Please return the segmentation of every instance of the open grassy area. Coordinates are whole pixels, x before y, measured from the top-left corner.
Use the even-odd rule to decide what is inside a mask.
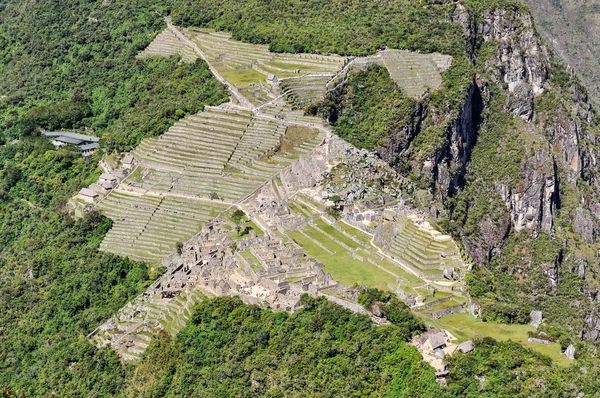
[[[224,78],[232,84],[237,87],[244,87],[249,86],[250,83],[260,83],[266,81],[266,76],[263,74],[251,68],[240,70],[237,71],[223,72],[221,74]]]
[[[256,265],[260,265],[260,262],[252,252],[248,251],[243,251],[245,252],[239,252],[239,253],[242,257],[243,258],[249,261],[251,264]]]
[[[315,223],[319,228],[328,234],[332,236],[348,246],[354,249],[360,248],[360,245],[351,239],[347,236],[337,230],[331,225],[327,224],[323,219],[318,219]]]
[[[462,342],[477,337],[481,338],[486,337],[490,337],[500,341],[511,340],[519,343],[526,347],[534,350],[550,357],[557,364],[561,366],[568,366],[570,362],[561,352],[560,346],[557,342],[547,345],[535,343],[531,343],[527,341],[529,331],[536,331],[533,327],[528,325],[504,324],[482,322],[467,313],[458,313],[436,320],[424,319],[425,323],[433,325],[447,330]]]
[[[363,262],[353,258],[351,253],[314,229],[307,229],[307,234],[321,243],[336,254],[330,254],[317,245],[312,241],[297,231],[288,232],[288,235],[304,248],[309,256],[312,256],[325,265],[325,270],[331,273],[334,279],[338,280],[344,285],[350,286],[356,283],[378,288],[384,290],[389,290],[388,283],[395,284],[395,277],[367,262]]]
[[[292,70],[296,70],[298,69],[302,71],[318,71],[322,69],[321,67],[317,66],[306,65],[281,62],[270,62],[269,64],[277,68],[284,69]]]
[[[361,231],[357,228],[351,226],[342,221],[343,222],[338,222],[337,225],[348,234],[352,236],[365,243],[370,244],[371,238],[368,234],[362,231]]]
[[[308,127],[298,126],[291,126],[288,127],[284,136],[281,143],[281,146],[278,152],[281,154],[284,154],[292,150],[306,142],[311,140],[317,136],[318,132],[317,130]]]

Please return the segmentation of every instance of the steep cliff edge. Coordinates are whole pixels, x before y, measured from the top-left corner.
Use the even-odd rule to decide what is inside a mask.
[[[469,279],[471,296],[481,305],[483,316],[492,319],[527,322],[531,310],[542,310],[549,324],[561,325],[560,339],[580,338],[597,340],[600,329],[598,284],[595,276],[600,246],[597,242],[600,192],[598,177],[598,124],[584,88],[568,70],[557,62],[536,31],[531,16],[525,7],[515,4],[469,7],[458,4],[454,11],[454,22],[462,27],[470,66],[459,68],[462,75],[457,78],[455,67],[444,74],[445,87],[413,102],[398,93],[382,71],[375,66],[351,72],[344,82],[335,88],[320,107],[311,112],[320,112],[335,124],[338,133],[355,144],[373,149],[406,177],[405,192],[414,194],[416,204],[429,209],[440,225],[459,239],[479,266]],[[369,93],[362,89],[368,83],[376,82],[379,89]],[[462,92],[461,100],[456,100],[456,92]],[[379,124],[384,122],[386,127],[382,133]]]
[[[600,0],[521,0],[530,7],[536,22],[536,27],[540,34],[554,51],[563,64],[571,66],[576,73],[580,76],[583,82],[590,92],[591,101],[597,106],[600,102],[600,70],[598,66],[600,50],[600,43],[597,38],[600,31]]]

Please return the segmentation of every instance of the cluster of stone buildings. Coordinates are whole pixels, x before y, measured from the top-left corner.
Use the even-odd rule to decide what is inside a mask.
[[[453,355],[459,352],[468,353],[474,349],[473,341],[469,340],[459,344],[454,343],[455,338],[444,330],[437,331],[432,330],[421,335],[413,337],[411,344],[416,347],[423,357],[423,360],[429,363],[436,371],[436,379],[439,384],[443,385],[447,384],[445,378],[448,374],[448,365],[444,362],[444,358],[448,355]]]
[[[103,196],[111,192],[118,184],[121,181],[129,174],[129,170],[133,167],[135,160],[132,155],[125,155],[121,160],[121,167],[113,169],[109,167],[104,163],[104,167],[107,171],[101,174],[97,182],[86,188],[82,188],[76,197],[84,201],[84,202],[92,204],[101,196]]]
[[[323,266],[311,258],[305,258],[303,249],[266,234],[261,236],[252,236],[234,241],[230,238],[226,223],[221,220],[217,220],[202,229],[201,233],[186,243],[182,249],[180,255],[174,255],[165,260],[168,271],[166,280],[155,286],[155,292],[168,295],[187,288],[197,288],[219,295],[233,295],[241,297],[247,303],[258,304],[274,309],[293,311],[300,307],[300,297],[305,293],[316,295],[321,290],[337,286],[330,274],[322,270]]]

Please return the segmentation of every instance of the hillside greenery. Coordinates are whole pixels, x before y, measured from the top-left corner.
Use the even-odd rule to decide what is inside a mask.
[[[271,51],[280,52],[306,52],[333,53],[343,55],[369,55],[385,47],[443,53],[458,56],[464,54],[464,44],[463,33],[459,25],[450,22],[455,5],[434,0],[396,0],[392,1],[378,0],[366,2],[358,0],[311,1],[287,0],[262,0],[243,2],[232,0],[172,0],[171,13],[174,23],[183,26],[198,26],[230,31],[234,39],[259,44],[268,44]]]
[[[96,165],[98,158],[85,159],[66,150],[55,150],[45,138],[31,138],[20,143],[0,147],[0,248],[0,387],[13,389],[22,396],[47,396],[52,394],[80,396],[95,392],[105,396],[116,394],[124,380],[125,375],[119,359],[110,349],[98,350],[84,337],[143,289],[151,279],[146,265],[98,252],[99,243],[112,224],[109,220],[93,212],[79,220],[74,220],[64,212],[65,199],[79,186],[97,178]]]
[[[440,392],[432,368],[422,362],[416,349],[405,344],[411,333],[395,326],[376,327],[367,316],[357,315],[322,298],[315,299],[304,296],[304,308],[291,315],[284,312],[275,313],[255,306],[244,305],[238,298],[217,298],[200,304],[189,323],[178,335],[174,343],[167,339],[157,340],[145,354],[129,385],[131,396],[207,396],[264,397],[306,396],[307,392],[316,397],[354,397],[377,396],[402,397],[431,396]]]
[[[139,0],[135,2],[113,1],[104,6],[98,2],[22,2],[3,0],[0,4],[0,10],[3,23],[0,27],[0,36],[6,55],[0,63],[0,73],[4,77],[0,82],[0,141],[7,142],[13,139],[37,134],[39,129],[85,129],[87,133],[102,136],[105,147],[111,150],[129,150],[145,137],[159,135],[180,118],[203,109],[204,104],[215,105],[227,101],[226,91],[212,75],[203,61],[199,60],[193,64],[181,64],[178,57],[135,60],[135,55],[143,49],[165,25],[161,15],[162,8],[147,0]]]
[[[397,85],[391,78],[386,68],[378,65],[370,65],[366,70],[353,72],[349,75],[347,83],[343,84],[339,89],[329,94],[322,103],[309,106],[307,113],[324,116],[333,124],[336,134],[358,147],[373,150],[386,145],[390,139],[397,138],[397,144],[399,148],[406,148],[413,137],[409,133],[398,138],[401,129],[410,129],[417,106],[417,101],[411,98],[403,96]]]

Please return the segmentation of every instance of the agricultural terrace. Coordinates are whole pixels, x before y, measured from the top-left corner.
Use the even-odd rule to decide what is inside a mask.
[[[392,79],[397,83],[404,95],[418,99],[422,97],[426,91],[432,91],[441,87],[442,83],[441,73],[450,67],[452,62],[452,57],[445,55],[435,53],[431,54],[423,54],[402,50],[386,50],[379,53],[384,65],[388,70]]]
[[[287,232],[287,236],[305,249],[307,255],[315,258],[324,264],[326,271],[331,273],[334,278],[344,285],[351,286],[355,284],[372,286],[384,290],[395,291],[398,287],[407,295],[415,296],[418,302],[425,302],[438,299],[441,294],[432,295],[432,291],[426,287],[426,282],[380,253],[377,248],[371,242],[371,236],[360,230],[340,221],[333,223],[320,217],[324,209],[304,196],[298,194],[289,205],[290,210],[295,214],[302,216],[307,220],[307,225],[296,230]],[[273,189],[277,189],[277,183]]]
[[[172,253],[176,243],[185,241],[192,237],[201,228],[202,224],[209,221],[221,212],[226,209],[226,205],[216,202],[203,201],[182,197],[169,196],[133,195],[118,191],[108,196],[98,207],[104,213],[113,220],[113,226],[104,239],[100,246],[101,250],[129,257],[136,260],[151,262],[160,262],[162,258]]]
[[[156,294],[151,297],[140,296],[122,308],[114,317],[90,334],[91,341],[98,346],[103,346],[109,342],[122,358],[127,360],[138,359],[148,346],[159,330],[162,330],[174,337],[185,325],[191,314],[191,308],[205,298],[204,294],[196,290],[183,291],[174,296],[174,300],[164,300],[160,295]],[[163,277],[156,283],[163,283]]]
[[[143,52],[137,55],[137,58],[144,58],[154,56],[163,56],[168,57],[176,55],[181,56],[182,61],[192,63],[198,58],[198,56],[192,47],[179,38],[170,28],[167,28],[160,33],[159,33]]]
[[[325,84],[339,72],[346,61],[345,57],[313,54],[283,54],[270,52],[267,45],[256,45],[233,41],[230,34],[204,29],[181,29],[185,34],[195,43],[204,54],[211,65],[228,81],[233,85],[254,105],[259,105],[273,100],[282,94],[294,99],[291,104],[299,106],[322,99],[326,91]],[[276,87],[281,84],[280,90]]]
[[[133,259],[157,263],[165,256],[173,252],[176,243],[185,241],[199,231],[203,223],[210,221],[230,206],[246,197],[303,154],[307,153],[322,141],[324,133],[307,127],[297,126],[287,127],[274,117],[257,117],[247,110],[238,107],[223,106],[219,107],[207,107],[205,111],[178,121],[163,136],[143,140],[133,153],[139,164],[133,173],[121,183],[119,188],[102,201],[99,207],[114,223],[101,246],[102,250],[128,256]]]
[[[417,226],[410,217],[400,216],[395,224],[386,224],[380,227],[377,241],[380,246],[394,257],[400,260],[415,273],[428,280],[444,279],[443,272],[446,267],[453,268],[459,268],[464,265],[458,248],[451,238],[443,235],[429,227]]]

